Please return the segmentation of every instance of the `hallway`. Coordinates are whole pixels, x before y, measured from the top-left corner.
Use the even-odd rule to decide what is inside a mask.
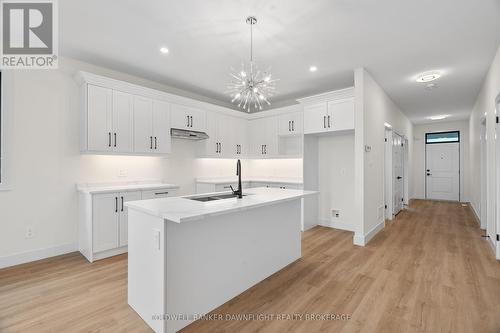
[[[495,260],[469,208],[456,203],[432,202],[416,200],[364,248],[352,246],[352,233],[317,226],[303,234],[303,258],[213,311],[224,316],[224,320],[198,321],[185,328],[182,332],[353,332],[403,332],[498,332],[500,328],[500,263]],[[80,254],[76,253],[0,270],[0,332],[7,332],[139,332],[151,332],[127,303],[127,256],[123,255],[88,264]],[[301,320],[297,317],[293,320],[226,320],[226,314],[281,315],[315,315],[338,314],[337,320]]]

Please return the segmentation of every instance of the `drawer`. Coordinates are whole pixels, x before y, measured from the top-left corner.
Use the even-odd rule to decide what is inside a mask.
[[[142,191],[142,199],[144,200],[162,198],[169,197],[173,197],[177,196],[177,189],[158,189],[154,190],[146,190]]]

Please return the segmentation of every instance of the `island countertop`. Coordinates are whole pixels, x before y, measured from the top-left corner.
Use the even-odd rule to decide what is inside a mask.
[[[125,203],[126,207],[140,211],[150,215],[174,222],[179,223],[202,219],[205,217],[241,211],[286,201],[298,199],[307,196],[316,194],[319,192],[311,191],[270,188],[253,188],[244,190],[242,199],[234,198],[204,202],[188,199],[192,198],[208,196],[211,194],[195,195],[187,196],[135,201],[130,201]],[[224,194],[219,192],[212,194],[217,195]],[[231,192],[223,192],[227,194]]]

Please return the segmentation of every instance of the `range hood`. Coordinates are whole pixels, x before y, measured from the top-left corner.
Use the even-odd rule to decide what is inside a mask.
[[[188,130],[183,129],[171,128],[171,137],[176,138],[192,140],[204,140],[209,138],[209,136],[204,132],[200,132]]]

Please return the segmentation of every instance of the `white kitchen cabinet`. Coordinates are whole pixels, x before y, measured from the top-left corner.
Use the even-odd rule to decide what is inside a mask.
[[[133,95],[115,90],[113,92],[112,125],[113,133],[113,151],[121,153],[133,152]]]
[[[271,117],[259,118],[254,120],[250,120],[249,129],[249,136],[251,141],[252,149],[252,155],[265,158],[266,157],[272,157],[277,155],[278,151],[278,124],[276,115]]]
[[[214,112],[207,112],[207,119],[206,133],[208,134],[209,138],[200,142],[200,147],[199,156],[204,157],[236,158],[241,156],[246,148],[246,120]]]
[[[86,92],[86,106],[85,121],[87,125],[85,130],[86,138],[85,149],[91,151],[112,151],[112,110],[113,90],[93,85],[89,85],[85,86]]]
[[[128,245],[128,209],[124,205],[125,202],[132,201],[141,200],[141,192],[136,191],[134,192],[125,192],[120,194],[119,203],[119,247]]]
[[[170,107],[168,103],[138,96],[135,96],[134,101],[134,152],[138,153],[155,154],[165,154],[169,153],[171,149],[170,126]]]
[[[295,112],[293,113],[289,113],[279,116],[278,121],[278,129],[279,127],[278,134],[282,136],[298,135],[303,133],[303,112]]]
[[[119,194],[113,193],[109,193],[105,194],[101,194],[93,196],[93,217],[92,221],[93,233],[93,252],[97,253],[100,252],[112,249],[117,248],[119,244],[119,223],[118,202]]]
[[[230,128],[228,128],[231,138],[230,142],[231,146],[231,150],[230,155],[235,158],[239,158],[244,156],[248,154],[249,149],[248,148],[248,140],[247,133],[248,121],[244,119],[234,118],[231,123],[232,123]]]
[[[202,132],[206,132],[206,111],[184,105],[176,104],[171,104],[171,124],[172,128],[182,129],[195,131]]]
[[[354,129],[355,123],[354,114],[355,108],[353,99],[348,99],[344,100],[332,101],[328,102],[328,114],[329,118],[328,121],[329,129],[333,131],[351,130]]]
[[[336,131],[350,130],[354,129],[354,98],[348,98],[346,99],[342,99],[322,102],[317,104],[307,105],[304,106],[304,134],[311,134]]]

